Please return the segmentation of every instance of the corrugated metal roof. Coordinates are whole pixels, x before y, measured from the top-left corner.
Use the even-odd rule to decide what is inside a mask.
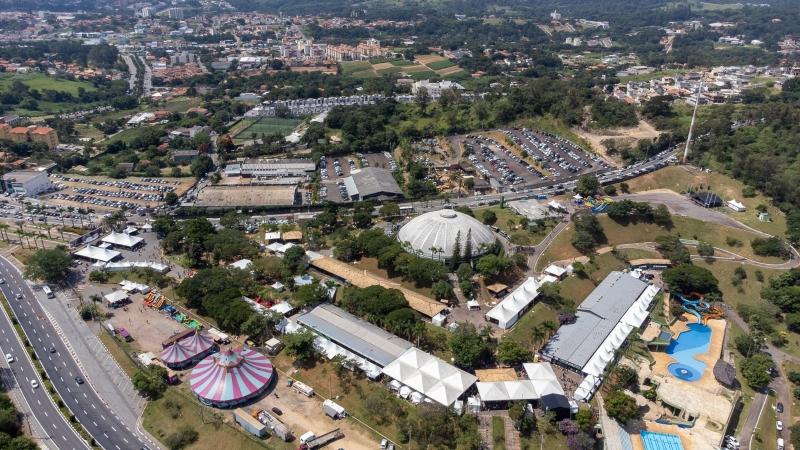
[[[373,167],[369,167],[350,173],[359,195],[363,198],[378,194],[388,194],[401,195],[402,191],[389,170]]]
[[[312,329],[318,333],[330,339],[334,342],[383,367],[387,365],[396,359],[413,346],[410,342],[389,333],[380,328],[354,316],[340,308],[330,304],[321,304],[309,312],[298,317],[297,322]]]
[[[548,343],[543,352],[547,356],[561,361],[579,369],[583,368],[625,314],[647,288],[648,284],[626,273],[616,271],[610,273],[589,295],[579,306],[574,323],[563,325]]]

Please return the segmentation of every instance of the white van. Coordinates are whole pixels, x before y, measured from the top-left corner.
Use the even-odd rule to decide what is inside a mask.
[[[784,441],[782,438],[778,438],[777,441],[777,450],[784,450]]]

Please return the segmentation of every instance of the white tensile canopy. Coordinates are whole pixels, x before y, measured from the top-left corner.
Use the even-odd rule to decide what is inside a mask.
[[[535,299],[538,295],[539,284],[534,277],[529,277],[525,282],[504,298],[501,302],[486,313],[486,318],[497,323],[500,328],[507,329],[514,325],[521,315]]]
[[[432,355],[412,347],[407,350],[399,357],[383,368],[382,372],[389,377],[433,400],[445,406],[449,406],[471,386],[477,381],[476,377],[455,367]]]

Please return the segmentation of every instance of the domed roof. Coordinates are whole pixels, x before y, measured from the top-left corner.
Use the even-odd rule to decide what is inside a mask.
[[[449,259],[452,255],[456,236],[460,235],[460,242],[462,254],[469,234],[472,244],[472,255],[476,256],[485,252],[481,247],[493,245],[496,239],[489,228],[471,216],[449,209],[425,213],[413,219],[401,228],[398,234],[398,238],[405,246],[427,258],[434,259]],[[431,252],[432,247],[441,251]]]
[[[246,347],[238,349],[227,349],[203,359],[193,370],[189,378],[190,387],[203,402],[217,406],[231,406],[247,400],[262,392],[268,385],[273,375],[273,366],[267,357]]]

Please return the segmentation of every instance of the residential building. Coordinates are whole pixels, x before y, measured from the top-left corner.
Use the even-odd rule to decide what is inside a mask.
[[[416,95],[419,90],[423,88],[426,89],[430,97],[434,98],[438,98],[444,90],[463,91],[464,87],[458,83],[447,80],[439,82],[432,82],[429,80],[421,80],[413,83],[412,88],[412,94]]]
[[[57,132],[53,129],[49,127],[35,127],[31,129],[29,135],[32,142],[37,143],[43,143],[47,145],[49,149],[53,149],[59,145],[59,142]]]

